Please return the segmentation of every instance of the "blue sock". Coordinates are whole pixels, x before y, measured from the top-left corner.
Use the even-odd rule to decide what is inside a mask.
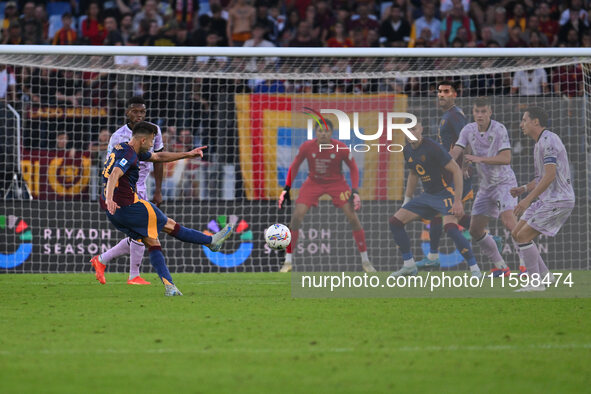
[[[152,265],[155,269],[164,284],[173,284],[172,278],[167,266],[166,265],[163,253],[160,246],[154,246],[149,248],[150,261]]]
[[[210,244],[212,241],[212,237],[196,230],[188,228],[181,226],[177,223],[174,228],[170,235],[184,242],[199,244]]]
[[[430,253],[438,253],[438,250],[443,230],[442,219],[441,217],[436,217],[431,220],[429,229],[430,243]]]
[[[452,239],[456,247],[467,262],[468,262],[469,266],[472,266],[477,264],[471,248],[470,242],[463,236],[458,227],[457,224],[451,223],[445,224],[445,230]]]
[[[395,241],[399,246],[403,256],[403,260],[409,260],[414,257],[410,249],[410,240],[407,233],[404,228],[404,225],[401,221],[394,217],[392,217],[389,222],[390,222],[390,229],[393,235]]]

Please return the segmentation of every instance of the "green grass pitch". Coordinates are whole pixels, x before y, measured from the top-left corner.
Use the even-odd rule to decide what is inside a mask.
[[[152,286],[127,286],[125,274],[107,274],[107,286],[98,285],[92,274],[0,275],[0,393],[108,393],[151,392],[171,393],[300,392],[438,392],[471,393],[479,392],[558,393],[589,392],[591,385],[591,298],[438,298],[304,299],[291,297],[290,275],[272,274],[178,274],[173,276],[184,297],[166,298],[155,274],[144,274]]]

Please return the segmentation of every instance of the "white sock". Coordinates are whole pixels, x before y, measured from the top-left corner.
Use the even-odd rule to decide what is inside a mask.
[[[503,269],[507,268],[507,266],[505,262],[504,261],[501,261],[493,263],[495,267],[499,269]]]
[[[363,251],[365,252],[360,252],[361,256],[362,262],[365,263],[369,262],[368,254],[367,251]]]
[[[292,253],[286,253],[285,256],[285,262],[288,263],[292,263]]]
[[[439,253],[433,253],[429,252],[427,256],[428,259],[430,260],[434,260],[438,259],[439,255]]]
[[[416,266],[414,258],[410,258],[412,259],[406,260],[404,261],[403,266],[407,268],[412,268]]]
[[[470,270],[473,272],[479,272],[480,270],[479,266],[477,264],[473,264],[475,265],[470,266]]]
[[[99,262],[103,264],[104,264],[102,257],[102,255],[99,255],[98,258]]]
[[[519,265],[521,266],[525,266],[525,262],[524,261],[520,256],[519,261]]]

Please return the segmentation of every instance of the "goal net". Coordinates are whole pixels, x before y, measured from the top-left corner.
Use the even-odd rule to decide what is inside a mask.
[[[140,94],[147,102],[147,120],[160,125],[166,151],[184,151],[199,145],[208,145],[204,160],[193,159],[164,164],[162,212],[182,225],[214,233],[230,220],[236,223],[236,233],[217,254],[206,248],[182,243],[162,233],[161,238],[167,262],[172,272],[278,271],[286,254],[269,249],[263,239],[264,230],[273,223],[290,224],[301,187],[310,172],[305,161],[292,181],[292,203],[280,211],[276,202],[285,184],[289,168],[302,145],[312,136],[316,124],[330,121],[334,126],[333,138],[342,138],[358,168],[361,208],[356,212],[365,234],[369,258],[378,271],[393,271],[403,263],[388,228],[388,219],[402,204],[406,175],[400,146],[406,143],[398,125],[407,122],[410,113],[423,123],[425,136],[436,139],[442,113],[436,98],[437,82],[447,78],[458,84],[457,106],[462,109],[471,123],[473,100],[480,95],[490,97],[494,119],[505,124],[511,140],[512,166],[520,186],[533,178],[533,141],[522,134],[519,125],[524,109],[533,104],[547,109],[551,129],[561,137],[569,156],[577,204],[571,216],[556,238],[539,237],[540,251],[551,269],[589,269],[590,253],[591,144],[590,59],[565,48],[526,55],[510,50],[373,50],[202,48],[91,47],[3,47],[0,51],[0,115],[1,127],[0,154],[0,272],[90,272],[89,258],[112,247],[125,236],[112,227],[98,205],[101,172],[110,134],[126,123],[126,102]],[[304,215],[293,252],[293,265],[299,271],[361,271],[361,260],[350,222],[341,206],[349,203],[349,193],[325,195]],[[415,256],[421,258],[428,250],[428,223],[418,221],[407,226]],[[439,250],[443,269],[467,269],[450,239],[443,235]],[[518,261],[509,233],[496,219],[491,221],[490,230],[504,239],[503,256],[512,268]],[[122,257],[109,263],[109,272],[127,272],[129,259]],[[491,268],[477,246],[473,247],[482,269]],[[341,169],[349,186],[352,181],[350,168],[344,164]],[[146,184],[151,198],[156,183],[152,175]],[[151,270],[146,254],[142,270]]]

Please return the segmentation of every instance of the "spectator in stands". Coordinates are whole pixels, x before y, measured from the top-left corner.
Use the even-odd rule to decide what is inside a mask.
[[[4,14],[4,18],[2,21],[1,28],[2,36],[7,36],[9,27],[12,22],[18,22],[19,20],[17,7],[17,3],[14,1],[8,1],[5,6]]]
[[[544,1],[538,5],[539,27],[541,32],[546,36],[549,46],[554,46],[557,44],[558,40],[559,24],[555,19],[551,17],[551,12],[550,7],[548,3]]]
[[[122,19],[125,14],[135,15],[141,11],[142,5],[140,0],[116,0],[118,9]]]
[[[300,20],[299,13],[295,10],[291,10],[288,15],[288,19],[283,26],[280,33],[280,39],[282,43],[282,46],[288,46],[290,41],[294,39],[297,35],[297,31]]]
[[[260,24],[255,24],[253,31],[253,37],[245,42],[243,46],[246,47],[275,47],[275,44],[269,41],[264,38],[267,32],[268,25]],[[272,59],[271,57],[266,59]]]
[[[24,23],[22,35],[23,44],[28,45],[40,45],[44,44],[40,34],[39,24],[33,21],[32,21],[28,21]]]
[[[100,8],[98,2],[92,1],[89,5],[88,9],[87,18],[82,21],[81,28],[82,34],[82,38],[87,44],[92,45],[103,45],[104,41],[106,37],[106,33],[103,25],[99,19]]]
[[[530,47],[544,47],[548,45],[546,36],[542,34],[538,34],[540,31],[540,27],[539,20],[538,16],[534,15],[529,15],[527,25],[525,31],[521,35],[522,40],[526,42]],[[534,33],[538,36],[534,39],[536,42],[535,46],[531,44],[531,37],[532,33]]]
[[[76,157],[76,150],[70,143],[68,133],[63,131],[57,133],[55,142],[54,149],[58,151],[67,151],[70,158]]]
[[[282,31],[285,20],[285,16],[280,14],[279,8],[274,5],[269,8],[269,14],[268,18],[273,24],[273,28],[268,34],[271,41],[277,44],[279,40],[281,31]]]
[[[514,26],[518,26],[522,32],[526,30],[527,19],[526,19],[524,6],[520,2],[516,2],[513,8],[513,15],[507,23],[509,29],[513,28]]]
[[[580,41],[584,32],[588,31],[588,25],[585,24],[585,20],[578,17],[578,13],[573,12],[569,14],[571,19],[561,26],[559,32],[558,37],[558,41],[566,43],[567,46],[574,46],[578,44],[574,44]],[[572,35],[571,30],[574,30],[577,39],[573,39]]]
[[[539,96],[548,93],[548,79],[546,71],[542,68],[539,69],[522,71],[515,72],[512,83],[511,94],[517,94],[521,96]]]
[[[546,41],[546,36],[541,33],[538,31],[532,31],[529,36],[529,39],[528,46],[533,48],[538,47],[545,47],[547,46]]]
[[[255,26],[259,25],[263,27],[266,33],[264,39],[271,42],[271,36],[274,32],[275,26],[273,22],[269,17],[269,5],[266,0],[258,0],[256,3],[256,13]],[[253,28],[253,35],[254,33],[254,26]]]
[[[7,101],[11,103],[15,101],[16,95],[16,79],[13,70],[8,68],[5,64],[0,64],[0,101]]]
[[[477,41],[477,47],[482,48],[486,47],[487,43],[491,41],[492,39],[492,27],[488,26],[486,26],[482,28],[481,33],[481,39]]]
[[[134,16],[133,21],[133,28],[136,32],[139,28],[140,22],[145,19],[146,20],[155,21],[159,29],[163,24],[163,18],[158,12],[156,0],[146,0],[143,9]]]
[[[318,39],[320,38],[321,28],[318,21],[316,17],[316,7],[312,4],[311,4],[306,8],[306,12],[304,20],[307,22],[310,27],[311,25],[311,33],[312,37]]]
[[[198,20],[197,27],[191,34],[190,41],[192,45],[197,46],[206,46],[206,37],[210,30],[210,25],[211,19],[208,15],[204,14],[199,16]]]
[[[24,44],[21,30],[21,26],[19,22],[12,22],[8,29],[8,33],[3,37],[2,44],[9,45],[20,45]]]
[[[453,42],[453,40],[456,36],[457,32],[460,27],[465,27],[467,34],[467,41],[476,41],[476,29],[473,21],[466,14],[461,0],[452,0],[453,4],[453,7],[446,18],[441,23],[441,46],[447,46]]]
[[[326,46],[331,47],[353,47],[353,43],[349,37],[348,39],[346,32],[344,24],[341,22],[336,22],[334,26],[334,33],[327,41]]]
[[[23,14],[20,16],[19,21],[21,25],[21,28],[24,28],[24,24],[29,21],[33,21],[34,22],[36,21],[35,14],[35,2],[31,1],[27,1],[24,5],[22,10]]]
[[[573,28],[569,28],[566,34],[566,38],[564,41],[560,41],[560,46],[565,47],[578,47],[580,46],[579,33]],[[581,36],[582,38],[582,34],[580,34]]]
[[[316,10],[316,19],[321,30],[320,37],[319,37],[322,42],[326,42],[331,32],[331,29],[335,22],[335,18],[329,6],[328,2],[324,0],[319,1],[315,2]]]
[[[387,46],[406,46],[410,39],[410,24],[403,18],[402,9],[397,4],[393,4],[390,8],[390,13],[389,18],[383,21],[379,29],[380,41]]]
[[[211,12],[212,14],[209,20],[209,31],[215,32],[220,37],[218,46],[228,46],[227,25],[227,20],[223,17],[222,12],[222,7],[217,3],[213,3],[211,6]]]
[[[454,0],[441,0],[440,5],[440,12],[444,20],[447,15],[448,15],[453,12],[454,4]],[[470,10],[470,0],[460,0],[460,5],[462,6],[463,12],[467,14]]]
[[[120,26],[119,30],[123,40],[124,45],[127,44],[128,40],[132,37],[134,33],[133,26],[133,19],[132,14],[128,13],[121,15]]]
[[[414,22],[411,29],[409,47],[414,47],[417,38],[421,37],[428,42],[434,41],[438,41],[439,39],[441,25],[441,21],[435,17],[435,3],[430,0],[422,3],[422,9],[423,15]],[[428,31],[428,33],[423,33],[424,29]]]
[[[588,12],[583,8],[583,0],[570,0],[569,7],[562,12],[559,23],[561,26],[573,20],[573,18],[581,21],[585,26],[589,26],[588,16]]]
[[[357,3],[357,14],[351,17],[350,21],[349,30],[354,31],[361,29],[363,39],[365,43],[363,46],[367,46],[368,31],[372,30],[376,30],[380,29],[380,25],[373,15],[369,15],[369,10],[367,5],[363,3]],[[406,36],[409,36],[410,32],[410,26],[408,26],[408,31],[406,32]],[[385,35],[379,34],[383,36]]]
[[[76,44],[77,40],[77,35],[76,31],[72,27],[72,13],[66,12],[61,16],[62,23],[62,27],[55,34],[53,38],[52,45],[72,45]]]
[[[504,7],[496,7],[494,15],[494,23],[492,29],[492,35],[491,39],[497,42],[501,47],[505,45],[509,39],[509,31],[506,19],[506,11]]]
[[[295,38],[289,42],[289,47],[317,47],[322,46],[320,42],[316,39],[312,37],[311,32],[311,28],[307,21],[301,21],[298,27],[297,33]]]
[[[47,13],[45,6],[41,4],[37,4],[35,8],[35,18],[37,25],[38,31],[40,35],[40,40],[43,44],[48,43],[49,39],[48,35],[49,33],[49,21]]]
[[[78,74],[71,70],[64,70],[59,73],[58,79],[60,83],[56,90],[56,98],[57,104],[64,104],[70,106],[79,106],[83,105],[82,101],[83,95],[83,86]]]
[[[583,74],[581,64],[574,65],[570,65],[557,67],[552,69],[552,84],[555,95],[566,97],[575,97],[583,95]]]
[[[124,45],[124,41],[122,36],[118,29],[116,17],[112,16],[108,16],[104,18],[104,26],[106,34],[106,39],[105,37],[104,45],[112,45],[117,46]]]
[[[160,29],[158,34],[153,44],[153,45],[158,46],[177,46],[177,38],[178,24],[176,20],[172,19],[163,25]]]
[[[583,34],[581,42],[581,46],[586,48],[591,47],[591,32],[588,31]]]
[[[234,6],[229,11],[227,30],[228,41],[230,46],[242,46],[246,41],[252,37],[252,29],[254,26],[256,18],[256,12],[255,8],[248,4],[246,0],[237,0]]]
[[[505,45],[505,46],[509,48],[522,47],[527,47],[527,43],[521,38],[522,31],[520,27],[518,26],[514,26],[510,29],[509,38],[509,39]]]
[[[25,78],[23,86],[23,100],[29,100],[32,104],[43,105],[53,105],[55,101],[55,92],[58,82],[55,78],[54,74],[46,68],[36,68],[31,70],[29,75]]]
[[[104,162],[107,155],[108,147],[111,134],[107,128],[102,128],[99,133],[97,140],[90,142],[88,146],[88,150],[91,154],[91,159],[93,164],[99,172],[102,172]]]

